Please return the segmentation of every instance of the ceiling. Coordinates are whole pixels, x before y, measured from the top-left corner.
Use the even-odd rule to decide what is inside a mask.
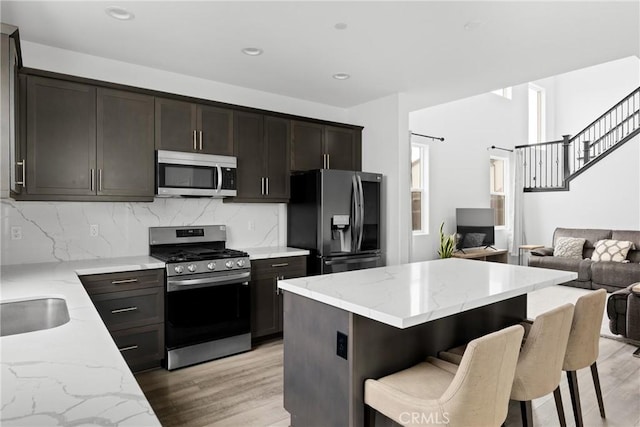
[[[640,56],[640,1],[555,1],[551,2],[421,1],[279,1],[198,1],[16,1],[2,0],[0,9],[2,22],[18,26],[23,40],[330,105],[347,108],[397,92],[406,92],[413,106],[428,106],[633,55]],[[111,5],[123,6],[136,16],[132,21],[119,21],[107,15],[104,10]],[[259,47],[265,51],[261,56],[251,57],[240,53],[244,47]],[[343,80],[332,79],[334,73],[349,73],[351,78]],[[347,29],[335,29],[337,23],[347,23]],[[25,66],[29,66],[29,57],[24,57]]]

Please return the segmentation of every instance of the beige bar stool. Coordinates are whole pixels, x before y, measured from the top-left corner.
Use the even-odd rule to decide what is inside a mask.
[[[527,330],[522,348],[520,352],[510,398],[520,402],[523,426],[533,426],[533,421],[531,401],[553,392],[559,419],[561,426],[566,426],[566,422],[559,387],[562,372],[562,368],[572,323],[574,308],[573,304],[566,304],[537,316],[532,325],[528,323],[523,324]],[[459,347],[449,351],[440,353],[439,357],[454,364],[459,360],[461,353],[466,353],[465,347]]]
[[[597,368],[597,361],[599,350],[600,331],[606,300],[606,292],[603,288],[589,293],[579,298],[576,303],[574,316],[562,369],[566,371],[572,403],[576,426],[581,427],[583,424],[576,371],[583,368],[590,366],[601,417],[605,419],[605,411]]]
[[[524,329],[519,325],[515,325],[474,340],[470,342],[459,366],[431,357],[424,362],[402,371],[384,377],[377,380],[367,379],[364,384],[365,424],[372,427],[375,423],[375,410],[404,426],[422,426],[432,424],[448,425],[449,427],[464,426],[500,426],[506,418],[510,391]]]

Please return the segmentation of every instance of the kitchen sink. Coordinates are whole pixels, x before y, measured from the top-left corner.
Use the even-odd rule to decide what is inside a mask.
[[[18,334],[53,328],[67,323],[70,319],[66,301],[61,298],[52,298],[44,297],[42,298],[0,303],[0,336],[5,336]]]

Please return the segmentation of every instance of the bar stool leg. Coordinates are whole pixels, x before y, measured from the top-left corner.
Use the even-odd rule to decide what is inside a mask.
[[[364,412],[365,410],[364,417],[364,421],[365,427],[374,427],[375,425],[375,412],[376,412],[373,408],[366,404],[364,406]]]
[[[598,372],[597,367],[597,362],[594,362],[591,366],[591,370],[593,381],[600,412],[601,418],[606,418],[602,394],[600,385]]]
[[[566,427],[566,420],[564,412],[560,387],[558,386],[554,391],[554,398],[556,406],[558,416],[560,424],[561,427]]]
[[[522,416],[522,421],[523,427],[533,427],[532,409],[532,405],[531,401],[520,401],[521,412]]]
[[[568,381],[569,389],[571,397],[576,427],[583,427],[583,423],[581,409],[579,393],[576,371],[566,371]]]

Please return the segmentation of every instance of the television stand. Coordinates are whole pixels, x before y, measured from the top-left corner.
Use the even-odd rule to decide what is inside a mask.
[[[466,251],[458,251],[454,252],[452,256],[456,258],[481,260],[484,261],[504,263],[508,263],[508,250],[504,249],[473,248],[471,249],[466,249]]]

